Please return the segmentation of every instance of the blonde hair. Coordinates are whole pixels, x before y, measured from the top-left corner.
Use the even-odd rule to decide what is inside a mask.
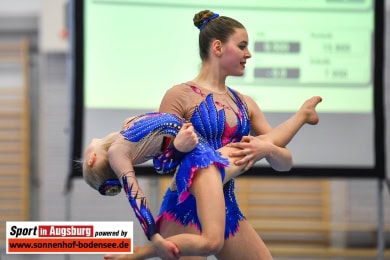
[[[99,160],[95,163],[91,165],[88,164],[88,159],[84,157],[83,166],[83,177],[86,183],[90,186],[96,190],[98,190],[101,185],[106,181],[112,179],[118,179],[117,175],[114,172],[110,166],[108,159],[107,153],[109,148],[114,141],[118,137],[118,132],[115,132],[108,135],[102,139],[102,143],[100,144],[102,151],[107,155],[104,157],[99,156]]]

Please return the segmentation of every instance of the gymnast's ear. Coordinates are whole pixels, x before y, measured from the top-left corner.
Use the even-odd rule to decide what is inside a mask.
[[[217,57],[220,57],[222,54],[222,42],[219,40],[214,40],[212,43],[212,49],[214,53]]]
[[[91,167],[95,164],[97,157],[97,156],[96,152],[93,152],[89,159],[88,160],[87,164],[89,164],[87,165]]]

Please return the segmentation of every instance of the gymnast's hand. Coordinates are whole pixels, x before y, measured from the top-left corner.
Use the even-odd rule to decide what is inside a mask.
[[[156,233],[152,238],[152,241],[158,255],[161,259],[172,260],[176,260],[180,258],[180,254],[179,250],[175,244],[163,238],[160,234]]]
[[[184,123],[178,134],[174,140],[174,147],[179,151],[185,153],[192,151],[196,146],[198,143],[198,137],[194,130],[194,128],[191,123]]]
[[[241,159],[234,161],[235,165],[242,165],[246,164],[246,165],[243,171],[250,169],[256,162],[262,159],[267,157],[272,151],[274,145],[268,140],[266,136],[258,136],[257,137],[251,136],[244,136],[240,142],[231,143],[226,146],[232,147],[239,148],[238,150],[230,153],[229,156],[232,157],[242,157]]]

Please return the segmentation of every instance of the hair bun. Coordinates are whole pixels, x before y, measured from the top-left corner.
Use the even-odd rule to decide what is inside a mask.
[[[205,21],[214,15],[214,12],[213,12],[209,10],[204,10],[195,14],[194,19],[193,17],[193,22],[196,28],[197,27],[198,29],[202,29],[201,28]]]
[[[120,193],[122,188],[121,184],[119,180],[120,179],[108,179],[110,180],[106,180],[103,184],[102,183],[98,189],[99,193],[102,195],[110,196],[114,196]]]

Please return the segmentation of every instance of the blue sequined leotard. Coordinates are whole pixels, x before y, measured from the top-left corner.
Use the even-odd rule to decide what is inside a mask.
[[[181,176],[181,180],[178,184],[178,192],[183,195],[178,197],[185,197],[192,178],[191,174],[200,168],[205,168],[213,164],[220,169],[223,177],[224,169],[229,163],[227,159],[223,158],[219,152],[209,145],[205,138],[198,134],[198,144],[192,151],[186,154],[179,152],[180,156],[176,156],[178,152],[171,152],[164,148],[167,139],[171,142],[178,133],[181,128],[184,121],[174,114],[151,112],[132,118],[121,132],[121,134],[127,141],[131,142],[132,147],[131,151],[132,161],[134,165],[144,162],[153,157],[157,157],[163,160],[161,167],[168,169],[175,169],[179,163],[183,166],[178,171],[178,175]],[[138,190],[133,190],[133,179],[123,176],[122,183],[130,204],[134,211],[148,239],[157,232],[156,226],[152,215],[147,205],[146,198],[138,196]],[[140,207],[135,201],[140,198]]]
[[[172,91],[179,91],[178,97],[186,100],[180,100],[176,105],[173,101],[173,106],[179,107],[179,109],[188,110],[190,120],[197,132],[206,139],[209,145],[215,149],[218,149],[231,142],[240,141],[242,137],[249,134],[250,130],[250,124],[247,106],[236,92],[229,88],[227,93],[222,97],[215,97],[216,94],[210,93],[201,88],[191,84],[177,85]],[[193,171],[188,171],[188,165],[182,163],[176,175],[176,185],[179,190],[174,190],[168,189],[165,194],[163,200],[158,219],[167,218],[175,221],[185,226],[190,224],[196,226],[201,232],[202,228],[197,214],[195,197],[187,191],[193,175]],[[239,221],[245,218],[238,206],[234,192],[234,178],[224,185],[224,193],[226,209],[226,219],[225,238],[234,235],[237,231],[239,227]],[[182,107],[182,103],[186,104],[190,104],[188,109]],[[193,108],[191,103],[196,103],[196,99],[201,100]],[[189,116],[185,112],[180,115],[185,118]]]

